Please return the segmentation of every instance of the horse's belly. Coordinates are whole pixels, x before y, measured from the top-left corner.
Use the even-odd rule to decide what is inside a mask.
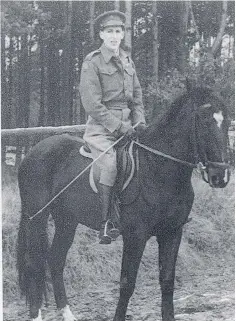
[[[65,186],[69,186],[65,190],[61,195],[58,203],[57,210],[61,207],[63,208],[64,214],[61,215],[67,215],[70,219],[75,221],[75,223],[79,223],[98,230],[101,220],[101,216],[98,196],[92,189],[89,183],[89,169],[80,176],[71,184],[69,183],[76,177],[89,165],[91,161],[81,156],[77,160],[76,158],[77,163],[69,161],[67,166],[60,170],[54,178],[54,189],[53,193],[54,195],[62,190]]]

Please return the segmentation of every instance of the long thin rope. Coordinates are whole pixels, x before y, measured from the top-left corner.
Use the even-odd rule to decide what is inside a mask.
[[[104,151],[96,158],[83,170],[71,181],[61,190],[44,206],[36,213],[33,216],[29,217],[29,219],[30,221],[40,214],[41,213],[54,201],[70,186],[81,176],[95,163],[113,147],[125,137],[125,135],[123,135]],[[140,121],[133,126],[133,128],[137,127],[140,123]]]

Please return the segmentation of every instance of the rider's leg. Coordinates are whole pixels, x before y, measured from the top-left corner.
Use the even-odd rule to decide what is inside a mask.
[[[117,176],[116,151],[112,146],[116,140],[116,137],[111,135],[108,131],[103,128],[95,128],[93,125],[93,132],[88,130],[84,136],[85,141],[87,142],[91,150],[92,155],[93,159],[96,159],[94,166],[99,168],[98,172],[97,170],[99,184],[98,189],[102,215],[102,219],[100,233],[100,243],[109,244],[111,243],[111,238],[115,239],[119,234],[119,230],[112,228],[112,236],[106,238],[106,229],[108,220],[110,219],[109,212],[113,191],[113,187]],[[104,151],[108,151],[104,155],[100,156]]]
[[[106,231],[110,230],[109,227],[108,221],[110,218],[110,211],[111,201],[113,193],[113,186],[114,186],[117,174],[116,155],[116,150],[112,149],[102,157],[100,161],[100,168],[101,170],[99,184],[98,188],[99,196],[101,204],[101,211],[102,219],[99,237],[101,244],[110,244],[111,242],[112,236]],[[119,230],[113,227],[112,230],[112,235],[116,237],[119,235]]]
[[[102,184],[99,183],[98,189],[100,204],[101,208],[101,212],[102,220],[101,222],[99,236],[101,245],[102,244],[110,244],[111,242],[111,238],[107,233],[107,223],[110,216],[110,206],[112,194],[112,186],[110,186]]]

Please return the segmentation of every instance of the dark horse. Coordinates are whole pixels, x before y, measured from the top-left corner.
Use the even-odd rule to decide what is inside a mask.
[[[162,295],[162,321],[174,321],[173,297],[176,260],[182,235],[182,227],[186,223],[193,204],[194,196],[191,180],[193,168],[200,164],[204,179],[213,187],[223,188],[227,185],[229,178],[229,169],[227,152],[229,119],[223,102],[209,88],[192,88],[178,98],[161,118],[150,125],[139,141],[139,171],[120,197],[121,215],[120,219],[123,241],[123,252],[119,300],[113,321],[124,321],[129,300],[133,293],[140,261],[147,241],[151,236],[156,236],[159,247],[159,278]],[[42,321],[40,309],[45,288],[45,271],[46,259],[49,264],[57,307],[61,309],[65,321],[73,321],[74,317],[68,305],[63,279],[63,273],[67,253],[73,241],[77,225],[82,224],[96,230],[99,226],[100,218],[98,195],[90,188],[88,170],[45,208],[46,204],[85,168],[91,161],[78,153],[82,143],[78,138],[65,134],[50,137],[43,140],[33,147],[20,166],[18,176],[22,210],[18,240],[18,264],[20,287],[26,295],[30,306],[30,316],[32,320]],[[50,249],[47,248],[47,238],[46,227],[49,214],[53,217],[55,224],[55,235]]]

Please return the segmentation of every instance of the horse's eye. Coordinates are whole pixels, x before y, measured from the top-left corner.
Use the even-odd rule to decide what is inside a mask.
[[[207,110],[203,110],[199,113],[199,117],[201,121],[201,122],[205,123],[209,123],[213,121],[213,117],[212,113],[210,109],[205,109]]]

